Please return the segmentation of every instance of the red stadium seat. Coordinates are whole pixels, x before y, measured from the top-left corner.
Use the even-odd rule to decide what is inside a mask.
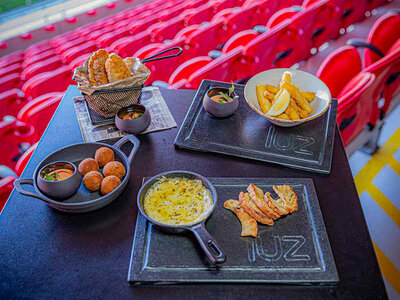
[[[240,7],[236,7],[232,8],[227,8],[220,11],[214,15],[211,21],[212,22],[223,21],[229,16],[232,14],[237,12],[240,11]]]
[[[221,52],[223,53],[227,53],[235,48],[240,46],[244,46],[254,39],[259,35],[256,31],[252,30],[244,30],[232,36],[225,44]]]
[[[35,99],[31,101],[23,107],[18,115],[17,119],[22,122],[32,125],[35,129],[35,132],[33,136],[33,141],[38,141],[41,137],[54,113],[58,106],[62,98],[63,93],[49,93]]]
[[[316,74],[329,88],[333,97],[337,97],[346,84],[357,74],[362,71],[362,62],[357,49],[351,46],[345,46],[339,48],[334,51],[324,60]]]
[[[368,1],[350,0],[331,0],[332,5],[334,5],[341,13],[341,28],[347,28],[348,26],[358,22],[365,18],[365,13],[368,7]]]
[[[154,25],[149,30],[151,33],[151,40],[154,42],[161,42],[167,39],[173,39],[178,32],[183,28],[185,27],[185,17],[181,16],[179,16],[165,22],[161,22]]]
[[[172,74],[168,81],[168,84],[171,85],[183,79],[187,79],[195,72],[211,62],[212,60],[210,57],[206,56],[200,56],[189,60],[185,62],[177,68],[175,70]]]
[[[391,99],[400,92],[400,62],[395,62],[391,67],[390,75],[388,81],[387,80],[384,94],[385,92],[385,99]],[[387,53],[387,55],[389,55],[399,50],[400,48],[400,38],[391,48]],[[384,109],[388,108],[390,103],[386,103]]]
[[[39,54],[35,56],[29,57],[25,59],[22,65],[23,68],[25,68],[37,62],[46,60],[52,57],[57,56],[56,52],[52,49]]]
[[[277,25],[281,23],[286,20],[291,18],[300,11],[299,8],[288,7],[280,10],[275,13],[270,17],[266,26],[268,28],[272,28]]]
[[[38,43],[36,43],[29,47],[25,50],[24,54],[29,57],[30,56],[36,55],[38,54],[52,49],[52,45],[51,45],[49,40],[45,40]]]
[[[114,29],[112,25],[109,25],[105,27],[92,32],[85,37],[88,40],[95,41],[100,37],[103,35],[113,31]]]
[[[130,29],[124,28],[119,28],[121,29],[117,29],[112,32],[107,33],[103,35],[97,39],[97,44],[100,46],[98,47],[104,48],[108,47],[114,42],[117,40],[130,35],[129,30]]]
[[[21,108],[26,104],[28,100],[25,96],[25,95],[21,90],[17,89],[13,89],[0,93],[0,119],[4,119],[2,118],[7,115],[16,116]]]
[[[273,68],[275,62],[278,58],[278,39],[290,22],[287,20],[281,24],[266,32],[260,35],[248,43],[245,47],[243,51],[243,55],[245,59],[247,67],[244,71],[244,75],[248,73],[255,74],[270,68]],[[243,75],[239,77],[244,78]]]
[[[203,79],[217,80],[222,81],[229,82],[238,80],[242,76],[247,77],[251,74],[245,73],[246,69],[241,59],[242,57],[242,51],[243,47],[238,47],[227,53],[198,69],[193,68],[192,73],[185,84],[185,88],[197,89],[200,85]]]
[[[179,31],[175,36],[175,40],[180,40],[180,39],[188,37],[191,34],[202,27],[202,25],[200,24],[197,24],[193,25],[187,26]]]
[[[400,38],[400,14],[392,13],[388,13],[379,18],[374,24],[369,33],[366,41],[376,47],[385,55],[389,50]],[[364,52],[364,62],[365,66],[368,66],[379,60],[382,57],[380,56],[369,49],[365,47]]]
[[[147,57],[151,56],[152,53],[160,52],[162,51],[154,51],[156,50],[165,47],[165,45],[161,43],[153,43],[143,47],[133,54],[133,57],[137,57],[142,60],[143,59]]]
[[[16,179],[15,177],[9,176],[2,179],[0,179],[0,214],[4,207],[14,187],[14,185],[13,184]]]
[[[146,65],[152,72],[147,82],[151,83],[156,80],[163,81],[167,83],[171,75],[178,66],[191,57],[191,53],[188,51],[183,51],[181,55],[163,60],[152,62],[146,63]],[[184,48],[185,39],[180,40],[176,40],[169,44],[166,44],[159,48],[154,50],[153,52],[148,55],[150,56],[173,47],[179,47]]]
[[[368,6],[367,10],[370,11],[371,11],[376,8],[378,8],[378,7],[386,4],[391,1],[385,0],[369,0],[368,2]]]
[[[79,57],[82,53],[86,53],[96,51],[98,48],[96,44],[92,42],[86,42],[86,43],[76,47],[74,47],[64,52],[61,56],[62,59],[64,63],[71,63],[75,58]]]
[[[5,165],[13,169],[14,169],[16,163],[22,153],[26,148],[26,145],[30,146],[33,142],[34,128],[30,124],[26,124],[19,121],[15,119],[14,120],[0,122],[0,147],[2,150],[2,155],[0,155],[0,165]]]
[[[69,65],[70,68],[73,69],[77,67],[82,66],[88,57],[91,56],[92,52],[90,53],[86,53],[74,59]]]
[[[0,68],[6,67],[10,65],[12,65],[16,63],[20,63],[23,61],[24,57],[24,52],[22,51],[15,51],[12,53],[7,55],[0,58]]]
[[[243,30],[251,28],[256,25],[262,24],[266,19],[260,20],[258,8],[258,4],[256,3],[251,6],[243,7],[238,11],[226,17],[226,19],[224,23],[224,27],[227,33],[227,36],[231,36],[236,33]]]
[[[55,92],[61,92],[65,91],[70,84],[72,84],[72,72],[70,68],[65,66],[60,68],[53,71],[43,73],[35,76],[29,80],[23,85],[22,89],[25,93],[27,95],[33,98],[35,98],[46,93]]]
[[[366,98],[365,95],[368,95],[372,85],[375,79],[375,75],[367,72],[361,72],[351,80],[338,98],[339,101],[337,115],[337,121],[341,134],[343,142],[345,146],[367,125],[369,120],[365,116],[366,112],[364,111],[370,109],[371,103],[365,102]]]
[[[71,42],[75,40],[79,40],[83,39],[78,35],[73,33],[69,33],[65,35],[61,35],[54,38],[50,41],[51,45],[55,48],[57,48],[63,45],[64,44]]]
[[[224,26],[222,21],[210,23],[198,30],[197,30],[187,37],[184,48],[184,52],[189,52],[193,57],[198,56],[207,55],[210,50],[215,49],[219,45],[226,41],[227,33],[223,30],[223,26]]]
[[[3,68],[0,68],[0,78],[2,78],[8,75],[15,73],[20,73],[22,70],[22,64],[20,63],[17,63],[13,64]]]
[[[211,20],[214,14],[214,6],[212,2],[203,5],[192,9],[190,13],[189,11],[185,16],[185,21],[187,25],[199,24],[205,21],[207,21]]]
[[[25,81],[28,80],[34,76],[39,74],[45,72],[51,71],[59,68],[63,66],[62,59],[58,56],[54,56],[42,61],[37,62],[32,64],[24,69],[21,74],[21,80]]]
[[[112,52],[116,52],[118,54],[123,58],[132,56],[136,51],[150,43],[151,43],[151,35],[147,32],[143,32],[143,33],[132,36],[122,38],[114,42],[110,47],[110,48]]]
[[[83,45],[88,42],[86,40],[82,38],[78,38],[68,42],[64,43],[56,48],[55,50],[57,54],[61,54],[64,53],[72,48]]]
[[[26,150],[18,160],[15,167],[15,171],[18,176],[21,176],[26,166],[30,159],[38,144],[39,143],[35,143],[27,150]]]
[[[1,78],[0,93],[16,88],[20,88],[21,84],[20,75],[19,73],[12,73],[14,74],[7,75]]]

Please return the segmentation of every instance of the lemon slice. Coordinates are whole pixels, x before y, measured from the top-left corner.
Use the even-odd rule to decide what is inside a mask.
[[[287,108],[289,104],[290,100],[290,93],[285,89],[281,89],[276,95],[275,100],[273,104],[269,110],[268,109],[267,115],[272,116],[277,116],[283,113]]]

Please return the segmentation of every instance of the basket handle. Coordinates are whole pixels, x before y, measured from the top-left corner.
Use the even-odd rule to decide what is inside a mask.
[[[179,56],[182,52],[184,50],[180,47],[174,47],[169,49],[168,49],[161,52],[155,54],[151,56],[146,58],[141,61],[143,64],[148,62],[155,61],[168,58]],[[175,54],[165,56],[161,57],[157,57],[158,56],[167,52],[171,51],[173,50],[179,50],[179,52]],[[155,58],[156,56],[157,58]]]

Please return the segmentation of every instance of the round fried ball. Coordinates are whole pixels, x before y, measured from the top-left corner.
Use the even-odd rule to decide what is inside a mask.
[[[99,169],[99,165],[97,161],[95,159],[91,158],[86,158],[79,164],[78,169],[82,176],[84,176],[88,173],[92,171],[98,171]]]
[[[106,147],[100,147],[95,153],[95,159],[99,164],[101,167],[105,166],[108,162],[113,161],[114,161],[114,152],[110,149]]]
[[[102,174],[96,171],[91,171],[84,176],[83,180],[83,184],[86,189],[92,192],[94,192],[100,189],[101,184],[103,180],[103,178]]]
[[[105,177],[101,183],[101,187],[100,190],[102,195],[105,195],[110,193],[118,187],[121,183],[120,179],[116,176],[112,175]]]
[[[104,176],[108,176],[113,175],[117,176],[118,178],[122,180],[126,173],[126,170],[124,166],[121,162],[115,161],[113,161],[108,163],[104,166],[103,171]]]

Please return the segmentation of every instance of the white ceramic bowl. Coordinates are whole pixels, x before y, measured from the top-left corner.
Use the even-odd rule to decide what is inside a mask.
[[[245,99],[249,106],[256,112],[269,120],[273,124],[284,127],[292,127],[314,119],[325,113],[328,109],[331,103],[331,94],[329,88],[320,79],[309,73],[297,70],[294,70],[286,68],[278,68],[269,70],[259,73],[251,78],[247,83],[244,90]],[[316,96],[314,100],[310,104],[313,108],[313,112],[306,118],[298,120],[284,120],[274,117],[269,116],[263,113],[259,105],[256,92],[256,85],[261,84],[279,86],[282,75],[286,71],[292,72],[292,83],[299,87],[300,91],[308,91],[315,92]]]

